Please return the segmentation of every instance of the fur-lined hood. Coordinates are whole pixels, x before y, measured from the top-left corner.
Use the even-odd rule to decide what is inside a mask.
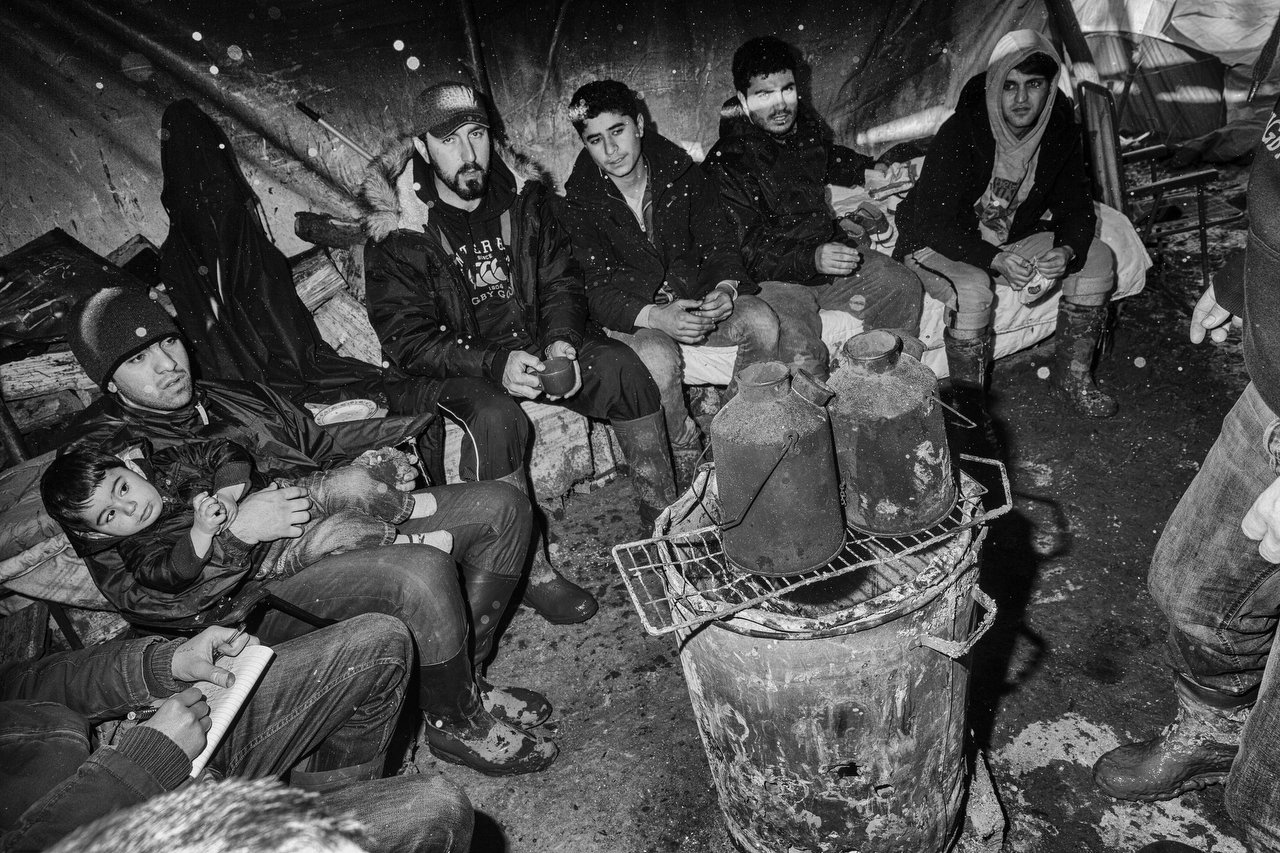
[[[364,214],[362,220],[367,236],[375,242],[381,242],[395,230],[424,231],[429,221],[430,205],[421,199],[414,187],[412,161],[415,151],[427,160],[426,145],[419,137],[404,137],[383,149],[367,168],[359,189],[359,201]],[[549,171],[529,156],[495,140],[493,144],[494,163],[501,162],[509,168],[515,178],[517,194],[522,192],[528,182],[534,182],[554,193],[554,180]]]

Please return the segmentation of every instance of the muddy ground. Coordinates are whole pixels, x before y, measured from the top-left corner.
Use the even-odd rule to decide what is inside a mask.
[[[1002,361],[995,370],[996,413],[1005,427],[1016,508],[990,525],[980,583],[1000,604],[997,626],[978,644],[972,663],[971,720],[974,744],[986,753],[1009,824],[1004,850],[1021,852],[1132,851],[1157,838],[1177,839],[1216,853],[1244,853],[1217,788],[1153,806],[1121,803],[1100,794],[1089,777],[1095,757],[1120,742],[1152,735],[1171,719],[1175,703],[1161,645],[1167,627],[1144,589],[1148,561],[1162,526],[1215,436],[1219,422],[1246,381],[1237,339],[1222,347],[1190,345],[1186,332],[1190,307],[1201,292],[1197,264],[1184,243],[1166,253],[1144,292],[1123,302],[1111,350],[1098,369],[1101,381],[1124,405],[1115,419],[1096,423],[1072,415],[1048,396],[1036,370],[1052,358],[1052,341]],[[646,636],[610,554],[610,546],[633,539],[630,486],[622,480],[570,498],[554,523],[561,566],[600,597],[601,612],[586,625],[555,628],[523,608],[514,618],[490,673],[491,679],[539,687],[555,702],[561,757],[550,770],[531,776],[494,779],[438,762],[422,749],[414,760],[421,773],[441,772],[467,790],[480,816],[474,851],[519,853],[700,851],[730,853],[729,843],[690,706],[674,640]],[[1213,233],[1215,266],[1226,246],[1243,244],[1242,231]]]

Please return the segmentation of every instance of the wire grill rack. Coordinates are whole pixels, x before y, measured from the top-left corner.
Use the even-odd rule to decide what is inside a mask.
[[[704,466],[691,489],[667,511],[658,523],[676,531],[667,535],[618,545],[611,552],[647,634],[659,636],[727,617],[742,610],[768,603],[779,604],[788,596],[808,586],[858,572],[856,592],[863,601],[915,580],[920,567],[900,559],[930,548],[1007,512],[1013,504],[1005,466],[996,460],[961,455],[964,460],[998,468],[1004,495],[1004,504],[985,510],[980,499],[987,490],[961,470],[961,497],[947,517],[921,532],[903,536],[876,536],[846,528],[845,544],[833,560],[819,569],[783,578],[744,574],[730,567],[725,558],[718,523],[719,505],[715,490],[713,465]]]

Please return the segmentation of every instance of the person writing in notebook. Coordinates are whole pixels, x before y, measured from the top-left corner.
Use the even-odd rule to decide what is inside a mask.
[[[395,525],[432,514],[437,504],[431,494],[398,491],[386,471],[366,465],[348,465],[295,478],[266,479],[259,474],[247,449],[233,441],[218,439],[155,450],[148,441],[117,456],[89,446],[75,446],[51,462],[40,481],[43,504],[82,554],[115,548],[129,569],[131,583],[120,599],[122,615],[147,621],[182,619],[206,612],[249,577],[264,582],[291,576],[329,555],[392,544],[430,544],[448,553],[453,539],[448,531],[402,535]],[[282,537],[247,545],[231,529],[241,503],[249,494],[292,485],[307,488],[312,514],[297,538]]]
[[[178,787],[191,776],[192,762],[205,749],[210,712],[196,681],[232,686],[218,656],[235,656],[257,640],[228,627],[213,627],[188,640],[131,639],[0,666],[0,851],[45,850],[75,828]],[[358,813],[374,842],[370,850],[445,853],[468,850],[474,816],[463,792],[437,776],[415,775],[384,778],[387,747],[405,696],[414,654],[410,634],[400,620],[384,614],[365,614],[274,646],[275,658],[207,764],[211,776],[277,779],[286,773],[292,786],[318,792],[330,813]],[[91,749],[90,726],[125,717],[128,711],[159,706],[153,717],[118,733],[111,744]]]

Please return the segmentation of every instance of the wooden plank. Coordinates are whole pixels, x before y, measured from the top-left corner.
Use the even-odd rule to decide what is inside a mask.
[[[22,360],[0,365],[0,396],[9,401],[26,399],[64,390],[94,390],[98,387],[85,374],[70,351],[47,353]]]
[[[20,661],[38,658],[44,654],[48,643],[48,630],[49,610],[43,602],[32,601],[27,606],[0,618],[0,661]],[[14,597],[15,604],[21,597]]]

